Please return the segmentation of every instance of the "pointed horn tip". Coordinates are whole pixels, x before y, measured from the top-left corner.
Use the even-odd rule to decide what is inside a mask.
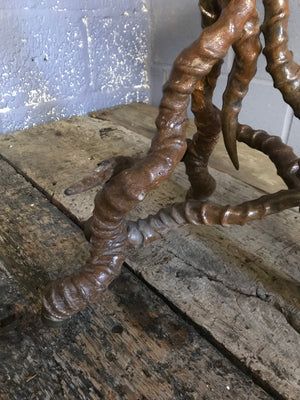
[[[237,150],[237,144],[236,140],[237,136],[236,126],[235,129],[226,129],[226,127],[223,127],[223,137],[226,150],[232,162],[232,163],[236,170],[239,170],[239,162]]]
[[[239,162],[236,145],[236,142],[234,142],[229,145],[225,141],[225,146],[228,154],[232,163],[236,170],[239,170]]]
[[[232,160],[232,163],[236,170],[239,170],[239,162],[238,158],[237,153],[236,153],[235,157],[230,156],[231,162]]]

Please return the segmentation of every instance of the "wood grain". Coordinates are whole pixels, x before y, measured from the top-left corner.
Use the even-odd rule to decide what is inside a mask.
[[[299,255],[300,251],[299,214],[291,210],[245,226],[225,228],[219,227],[188,227],[172,233],[163,241],[155,243],[148,248],[130,253],[127,260],[130,266],[172,304],[204,330],[214,343],[223,348],[250,371],[256,378],[268,385],[283,398],[298,399],[300,395],[299,379],[300,283]],[[16,133],[0,139],[1,153],[49,196],[52,201],[71,215],[81,220],[87,217],[92,209],[94,193],[89,192],[70,199],[63,195],[63,189],[93,169],[98,161],[113,155],[143,154],[149,146],[149,139],[112,122],[83,117],[76,118]],[[183,199],[188,184],[181,164],[174,175],[132,212],[131,218],[144,216],[166,205]],[[260,196],[262,192],[226,174],[211,170],[219,185],[213,199],[220,204],[235,203]],[[123,114],[127,112],[127,120],[134,121],[136,113],[130,118],[131,108],[123,105]]]
[[[240,164],[240,170],[236,171],[231,162],[227,154],[222,138],[214,150],[210,160],[209,165],[213,168],[226,173],[263,191],[270,193],[286,188],[280,177],[278,177],[274,166],[265,155],[249,148],[244,143],[237,143],[238,152]],[[125,106],[119,106],[90,113],[91,117],[112,122],[131,130],[151,139],[155,132],[155,119],[158,113],[157,107],[152,106],[142,103],[132,103]],[[196,130],[195,125],[191,119],[187,131],[187,137],[192,137]],[[276,135],[276,131],[268,133]]]
[[[76,269],[87,255],[89,247],[80,230],[29,183],[4,161],[0,160],[0,333],[0,398],[4,400],[61,399],[75,400],[98,399],[160,400],[233,399],[266,400],[272,398],[235,367],[197,332],[191,325],[185,322],[131,273],[125,267],[120,277],[98,303],[75,316],[60,329],[50,329],[44,326],[39,319],[40,295],[47,281]]]

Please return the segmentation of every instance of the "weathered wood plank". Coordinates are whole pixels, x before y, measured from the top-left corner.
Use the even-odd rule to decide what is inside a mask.
[[[152,285],[212,336],[214,340],[250,368],[253,373],[262,380],[267,382],[284,397],[294,399],[299,398],[299,361],[300,357],[299,326],[300,293],[299,288],[300,273],[299,268],[300,243],[298,214],[289,211],[243,227],[217,228],[200,227],[184,229],[169,235],[164,242],[156,243],[147,249],[132,253],[128,258],[128,263]],[[66,209],[80,219],[87,217],[92,209],[93,192],[72,199],[63,196],[63,189],[93,168],[91,164],[113,155],[142,153],[149,147],[149,141],[145,138],[109,122],[80,117],[71,120],[63,121],[7,136],[1,143],[1,152],[16,165]],[[157,191],[152,194],[131,213],[133,217],[144,215],[174,201],[183,199],[187,182],[181,165],[175,175]],[[224,204],[231,202],[237,203],[261,195],[259,191],[223,173],[213,171],[219,185],[214,197],[215,201]]]
[[[213,168],[226,173],[261,190],[271,193],[286,188],[280,177],[276,176],[276,169],[266,156],[248,147],[242,143],[237,143],[240,165],[240,170],[236,171],[227,155],[224,144],[221,138],[211,157],[209,165]],[[119,106],[90,113],[91,117],[103,120],[110,121],[115,124],[123,126],[148,138],[152,138],[155,131],[155,120],[158,114],[158,108],[142,103],[133,103],[125,106]],[[195,125],[191,120],[187,130],[187,137],[192,137],[195,132]],[[276,134],[276,132],[270,132],[270,134]]]
[[[143,155],[149,147],[149,140],[122,127],[107,122],[85,117],[77,117],[72,119],[57,122],[0,137],[0,153],[4,156],[38,185],[57,204],[69,211],[80,220],[85,220],[91,215],[96,188],[89,192],[70,197],[64,195],[64,189],[72,183],[90,172],[96,165],[98,161],[117,155]],[[243,245],[250,246],[251,251],[263,257],[274,259],[276,269],[276,260],[279,255],[289,254],[291,259],[284,263],[284,270],[294,278],[300,280],[298,264],[297,247],[292,251],[288,252],[286,241],[281,240],[287,235],[293,245],[294,241],[299,244],[299,222],[298,215],[288,211],[277,216],[272,216],[265,220],[249,224],[246,228],[232,227],[226,231],[226,235],[230,235],[233,241],[239,240]],[[145,216],[172,202],[182,200],[189,185],[185,175],[183,165],[179,165],[174,175],[157,190],[149,195],[146,201],[137,206],[131,214],[132,218]],[[218,183],[218,188],[211,199],[221,204],[230,203],[236,204],[249,199],[259,197],[262,193],[223,173],[211,170]],[[274,246],[269,246],[270,235],[274,242]],[[212,228],[223,231],[223,228]],[[283,233],[279,227],[283,225]],[[262,245],[266,241],[267,247]]]
[[[96,190],[90,191],[90,201],[86,201],[86,194],[68,198],[63,193],[65,188],[81,177],[91,172],[99,161],[119,154],[122,147],[122,155],[138,155],[145,151],[148,141],[143,136],[138,136],[130,131],[113,126],[108,122],[101,122],[91,118],[83,117],[76,117],[71,119],[57,122],[53,124],[48,124],[5,136],[0,135],[0,153],[20,169],[55,201],[65,205],[66,209],[71,209],[79,219],[84,220],[90,216],[93,209],[93,200]],[[113,140],[113,148],[111,140]]]
[[[193,327],[184,321],[125,268],[121,276],[97,304],[74,317],[60,330],[45,328],[38,318],[40,296],[43,286],[51,279],[70,272],[81,264],[88,252],[88,245],[82,235],[81,231],[6,163],[0,160],[0,351],[0,396],[2,400],[53,399],[84,400],[89,399],[122,400],[155,399],[166,400],[231,399],[266,400],[272,398],[235,367],[197,333]]]

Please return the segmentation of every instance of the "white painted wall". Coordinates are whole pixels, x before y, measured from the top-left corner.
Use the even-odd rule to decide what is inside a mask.
[[[149,16],[147,0],[0,0],[0,133],[5,133],[39,124],[121,104],[137,101],[148,101],[150,94],[148,79],[149,31]]]
[[[90,111],[135,101],[148,102],[151,95],[151,103],[158,106],[162,93],[162,86],[168,76],[172,63],[180,51],[199,36],[201,20],[197,0],[31,0],[0,0],[0,134],[78,114],[85,114]],[[284,104],[281,94],[273,87],[272,80],[265,71],[265,61],[261,55],[257,74],[244,101],[240,121],[279,135],[300,154],[300,123],[293,115],[290,108]],[[300,0],[290,0],[291,9],[290,28],[290,48],[294,51],[295,60],[300,64]],[[220,106],[221,97],[232,61],[232,54],[228,54],[215,96],[215,103]],[[151,91],[150,91],[148,75],[150,69]],[[262,0],[257,0],[261,11]],[[151,52],[148,47],[151,35]]]

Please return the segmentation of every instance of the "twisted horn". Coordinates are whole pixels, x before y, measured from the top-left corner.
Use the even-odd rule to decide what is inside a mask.
[[[265,14],[265,18],[262,28],[265,39],[265,47],[263,52],[267,60],[267,70],[272,76],[274,83],[274,87],[278,88],[282,94],[285,101],[292,107],[296,117],[300,119],[300,67],[293,59],[292,52],[288,50],[288,30],[287,30],[289,14],[289,4],[288,0],[264,0]]]
[[[240,36],[246,22],[253,11],[255,0],[232,0],[223,11],[219,19],[211,26],[205,29],[199,39],[181,53],[176,60],[169,80],[164,87],[163,96],[159,109],[159,114],[156,121],[157,133],[153,140],[147,156],[132,167],[112,178],[96,196],[91,229],[91,240],[92,246],[90,258],[82,269],[75,274],[50,285],[43,299],[43,315],[45,319],[52,321],[60,321],[85,308],[91,301],[95,301],[100,293],[106,288],[119,273],[127,251],[128,244],[125,219],[126,214],[137,203],[143,200],[149,191],[156,187],[173,172],[174,168],[182,158],[186,149],[185,132],[187,124],[187,108],[190,96],[193,92],[198,81],[208,74],[214,65],[224,57],[229,48]]]

